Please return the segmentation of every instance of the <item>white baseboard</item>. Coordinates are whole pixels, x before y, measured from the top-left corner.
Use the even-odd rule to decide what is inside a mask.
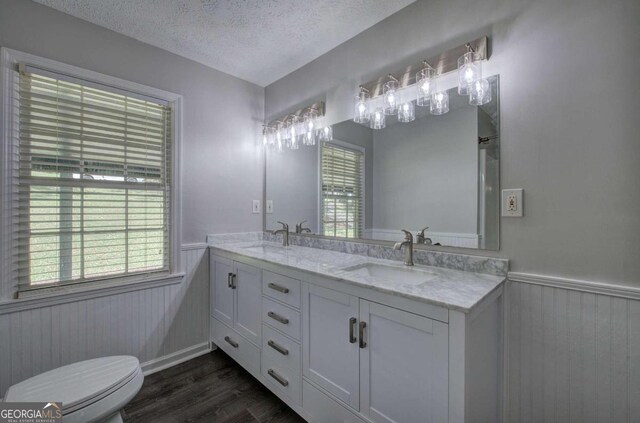
[[[205,354],[211,351],[211,347],[209,342],[204,342],[152,360],[146,362],[141,364],[141,367],[145,376],[149,375],[187,361]]]

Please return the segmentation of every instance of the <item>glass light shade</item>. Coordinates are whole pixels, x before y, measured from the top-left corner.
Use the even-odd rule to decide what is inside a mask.
[[[398,108],[398,121],[405,123],[411,122],[415,120],[415,107],[412,101],[407,101],[400,104]]]
[[[435,71],[432,67],[428,67],[423,69],[416,74],[416,91],[417,89],[416,104],[419,106],[428,106],[430,99],[432,93],[436,91],[436,86]]]
[[[332,126],[325,126],[318,131],[318,138],[322,141],[329,141],[333,140],[333,137]]]
[[[386,118],[384,110],[382,107],[377,107],[374,111],[371,116],[370,125],[372,129],[381,129],[385,128],[386,124]]]
[[[481,62],[481,55],[477,52],[467,52],[458,59],[458,93],[461,95],[469,95],[469,87],[475,82],[482,79]]]
[[[284,125],[281,123],[277,123],[275,130],[274,139],[275,137],[275,147],[277,151],[282,151],[284,147],[285,142],[284,139]]]
[[[291,149],[299,149],[299,138],[298,133],[299,127],[298,116],[292,116],[287,120],[285,129],[286,131],[286,145]]]
[[[275,128],[269,126],[265,126],[263,132],[263,146],[270,148],[273,148],[275,145]]]
[[[469,93],[469,104],[478,106],[486,104],[491,102],[492,98],[491,87],[487,79],[482,79],[473,83],[470,88]]]
[[[430,101],[430,113],[434,115],[441,115],[447,113],[449,110],[449,96],[447,91],[440,91],[432,94]]]
[[[308,145],[315,145],[316,141],[316,136],[318,120],[318,112],[312,109],[305,113],[303,117],[303,122],[302,126],[303,130],[303,144]]]
[[[383,89],[383,97],[384,113],[388,115],[392,115],[397,113],[397,109],[399,101],[397,91],[399,86],[398,82],[394,80],[391,80],[384,84]]]
[[[354,122],[363,124],[369,122],[370,116],[368,103],[367,103],[370,98],[369,93],[362,91],[356,96],[356,100],[354,110]]]

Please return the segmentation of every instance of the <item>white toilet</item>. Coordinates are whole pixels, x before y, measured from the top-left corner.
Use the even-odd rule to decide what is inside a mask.
[[[137,358],[130,356],[110,356],[75,363],[52,370],[30,378],[10,387],[4,397],[4,402],[62,402],[63,419],[65,423],[88,423],[92,422],[109,423],[122,423],[120,410],[140,391],[144,378]]]

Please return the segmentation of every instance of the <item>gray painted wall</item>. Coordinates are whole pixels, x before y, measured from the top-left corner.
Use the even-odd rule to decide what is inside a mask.
[[[503,188],[525,188],[525,218],[501,219],[501,249],[496,255],[510,258],[512,270],[640,286],[640,188],[640,154],[638,109],[640,60],[634,53],[640,43],[640,2],[633,0],[616,0],[605,2],[598,0],[516,0],[508,2],[496,0],[429,0],[413,4],[266,88],[266,116],[271,117],[312,100],[325,99],[330,122],[338,122],[350,118],[357,85],[484,34],[491,36],[492,66],[500,74],[501,128],[501,184]]]
[[[257,146],[264,112],[264,89],[255,85],[170,53],[30,1],[18,0],[0,0],[0,45],[179,94],[183,96],[183,118],[182,159],[183,163],[182,200],[183,242],[204,242],[205,234],[257,230],[263,229],[260,214],[252,214],[251,199],[262,199],[262,182],[263,162],[261,151]]]
[[[473,234],[477,234],[478,212],[478,148],[477,144],[478,130],[477,107],[468,105],[441,116],[427,116],[408,124],[399,123],[380,130],[373,131],[374,147],[374,192],[373,227],[377,229],[397,230],[403,227],[414,231],[429,225],[429,231]]]

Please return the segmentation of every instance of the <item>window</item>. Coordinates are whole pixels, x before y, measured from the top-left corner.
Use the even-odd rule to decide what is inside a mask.
[[[323,235],[337,237],[356,238],[362,233],[364,213],[364,155],[363,151],[343,146],[334,142],[326,142],[322,144],[321,157],[321,230]]]
[[[169,102],[30,66],[22,67],[17,80],[16,98],[18,157],[13,174],[15,190],[13,201],[16,209],[12,233],[14,245],[18,254],[14,270],[20,287],[26,289],[153,273],[169,273],[171,269],[172,165],[172,108]]]

